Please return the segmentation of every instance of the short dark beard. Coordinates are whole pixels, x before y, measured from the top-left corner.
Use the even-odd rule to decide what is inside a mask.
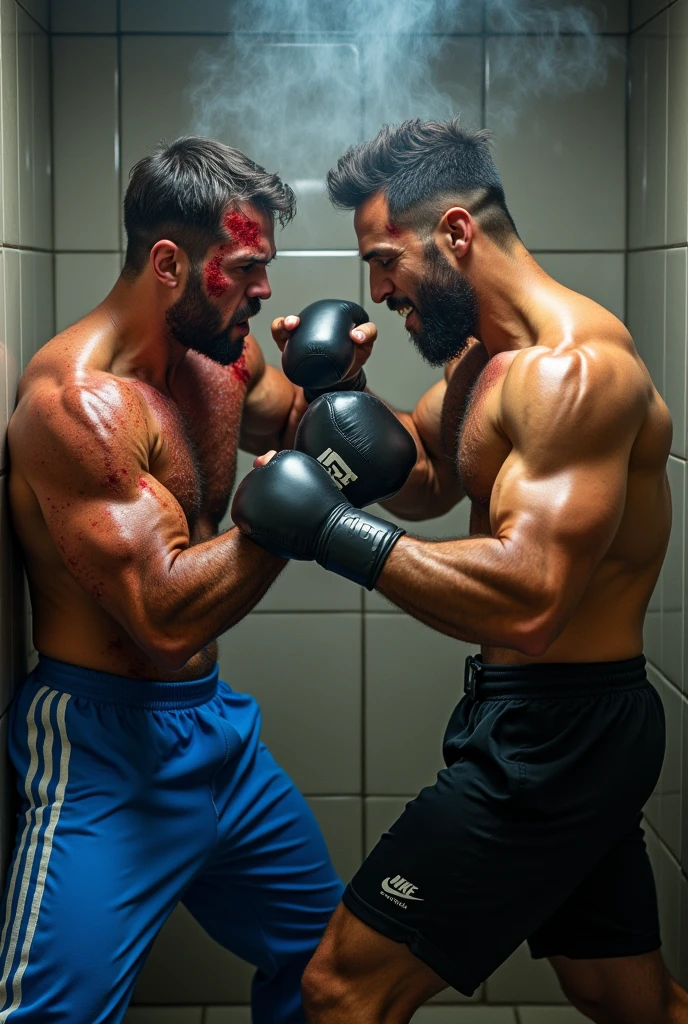
[[[415,306],[421,322],[421,328],[417,331],[408,330],[414,344],[425,361],[433,366],[443,366],[460,354],[466,347],[470,337],[476,334],[479,317],[479,310],[476,292],[470,282],[444,258],[433,240],[424,244],[424,258],[427,274],[417,288]]]
[[[244,347],[244,338],[231,339],[231,330],[233,326],[257,314],[261,308],[260,299],[253,299],[233,315],[229,325],[221,330],[222,314],[210,301],[203,290],[201,262],[191,264],[188,280],[183,295],[166,311],[166,321],[171,334],[179,343],[204,355],[223,366],[236,362],[242,354]]]

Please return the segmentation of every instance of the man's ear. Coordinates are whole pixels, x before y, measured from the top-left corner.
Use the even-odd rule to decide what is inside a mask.
[[[157,279],[163,286],[172,289],[178,288],[185,282],[188,271],[188,258],[185,252],[172,241],[165,239],[155,243],[150,252],[150,264]]]
[[[469,251],[474,235],[474,224],[471,215],[464,207],[453,207],[446,211],[440,223],[440,232],[453,253],[459,259],[464,257]]]

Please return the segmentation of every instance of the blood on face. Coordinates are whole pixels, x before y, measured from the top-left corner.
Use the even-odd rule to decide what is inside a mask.
[[[391,220],[386,225],[386,231],[389,236],[393,238],[396,238],[400,236],[402,232],[398,225],[394,224]]]
[[[231,374],[242,384],[247,384],[250,377],[250,373],[247,367],[245,354],[242,351],[242,355],[234,362],[230,366]]]
[[[231,285],[231,281],[225,273],[222,266],[225,256],[238,246],[247,248],[256,247],[260,244],[261,228],[258,223],[246,215],[237,211],[229,211],[224,218],[223,225],[232,238],[232,243],[224,243],[219,245],[216,253],[206,266],[205,271],[205,283],[209,295],[216,298],[221,297]]]

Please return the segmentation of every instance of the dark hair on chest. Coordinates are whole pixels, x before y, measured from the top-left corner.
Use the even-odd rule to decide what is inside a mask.
[[[242,203],[249,203],[256,208],[277,218],[282,226],[295,215],[296,201],[292,189],[275,174],[268,172],[239,151],[214,140],[192,136],[178,139],[139,161],[132,169],[124,203],[124,221],[128,239],[124,273],[136,277],[144,267],[151,249],[158,240],[167,237],[183,248],[193,262],[201,259],[210,246],[227,240],[221,224],[226,208]]]

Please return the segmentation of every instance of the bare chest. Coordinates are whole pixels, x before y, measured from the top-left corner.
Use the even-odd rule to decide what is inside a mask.
[[[152,413],[156,429],[155,443],[151,455],[151,473],[172,493],[183,509],[193,537],[198,532],[201,523],[212,523],[215,528],[225,513],[235,477],[240,428],[248,375],[242,360],[229,367],[223,367],[190,353],[182,373],[178,374],[168,395],[144,384],[138,384]]]
[[[510,444],[498,427],[499,397],[503,380],[514,353],[506,353],[491,359],[480,373],[467,396],[465,383],[453,376],[448,385],[445,400],[445,422],[455,422],[453,454],[462,486],[472,505],[472,532],[489,532],[489,507],[494,483],[511,449]]]

